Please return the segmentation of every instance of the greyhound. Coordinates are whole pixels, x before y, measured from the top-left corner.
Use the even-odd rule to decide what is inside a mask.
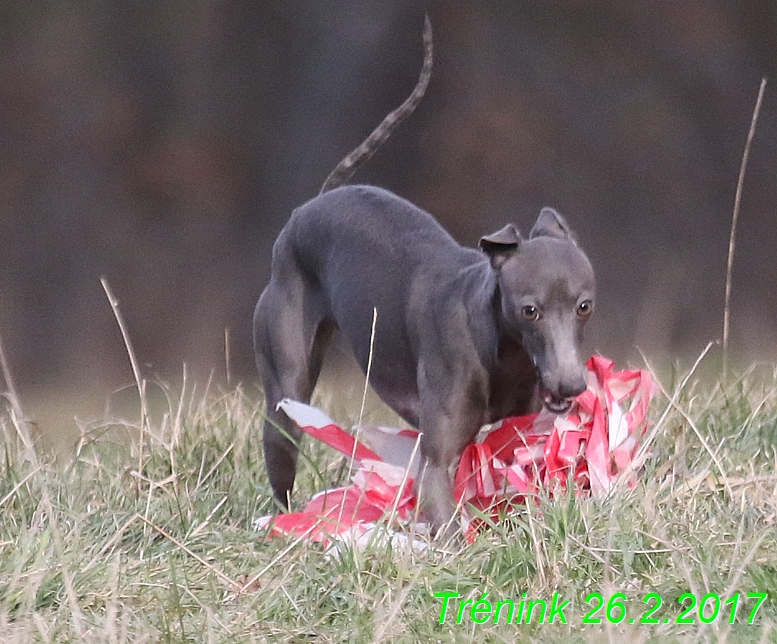
[[[527,239],[511,224],[481,239],[477,250],[460,246],[430,214],[387,190],[367,185],[340,186],[414,109],[425,92],[431,70],[431,30],[427,19],[424,30],[425,56],[422,71],[413,93],[357,148],[342,161],[324,184],[321,194],[295,210],[273,245],[271,279],[257,302],[254,318],[255,358],[268,403],[263,438],[266,465],[274,495],[283,508],[287,508],[295,478],[300,430],[275,406],[286,396],[308,403],[318,378],[327,342],[337,328],[344,334],[365,374],[372,349],[371,385],[384,402],[421,433],[421,471],[415,482],[422,513],[439,534],[452,534],[456,510],[452,482],[461,454],[484,424],[545,408],[557,414],[569,410],[573,398],[586,389],[586,373],[579,353],[583,330],[594,309],[595,285],[593,269],[563,217],[551,208],[543,208]],[[377,313],[374,344],[370,336],[374,309]]]

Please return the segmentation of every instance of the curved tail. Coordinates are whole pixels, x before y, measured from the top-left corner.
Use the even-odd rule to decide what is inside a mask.
[[[406,100],[396,109],[387,115],[374,131],[356,148],[342,160],[327,178],[322,187],[319,194],[324,193],[346,183],[356,171],[359,165],[367,160],[381,147],[394,131],[416,108],[425,94],[431,75],[433,58],[432,37],[430,18],[426,14],[423,33],[424,51],[424,60],[420,75],[415,87]]]

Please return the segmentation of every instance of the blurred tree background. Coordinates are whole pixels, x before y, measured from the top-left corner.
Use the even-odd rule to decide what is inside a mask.
[[[727,245],[737,174],[760,78],[771,74],[777,61],[777,6],[776,2],[587,0],[493,1],[333,0],[103,0],[22,2],[0,3],[0,332],[21,390],[62,386],[107,392],[131,379],[120,335],[98,278],[106,276],[118,298],[145,374],[179,375],[184,361],[198,377],[224,374],[224,329],[230,329],[233,377],[254,381],[250,328],[253,306],[268,277],[271,244],[294,207],[314,196],[332,167],[411,91],[420,67],[423,12],[428,10],[434,27],[435,66],[428,94],[415,114],[354,179],[386,186],[429,210],[465,245],[513,220],[526,232],[543,205],[553,205],[566,215],[593,260],[599,283],[598,312],[590,328],[588,347],[624,361],[638,357],[636,346],[658,360],[693,355],[721,333]],[[777,358],[777,180],[777,88],[768,86],[745,184],[735,266],[732,311],[732,350],[743,361]]]

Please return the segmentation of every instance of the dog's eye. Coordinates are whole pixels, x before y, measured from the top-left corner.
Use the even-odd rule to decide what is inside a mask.
[[[532,305],[527,305],[521,308],[521,314],[523,318],[528,320],[535,321],[539,318],[539,311],[537,307]]]
[[[589,300],[586,300],[578,304],[576,311],[578,316],[583,317],[587,317],[591,315],[593,311],[593,302]]]

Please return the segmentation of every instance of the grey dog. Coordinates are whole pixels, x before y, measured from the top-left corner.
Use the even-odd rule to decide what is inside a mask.
[[[295,210],[273,246],[271,279],[257,303],[254,319],[256,361],[268,404],[263,438],[266,464],[275,497],[287,508],[294,483],[300,431],[275,405],[286,397],[308,402],[318,379],[327,342],[337,328],[343,333],[365,373],[372,348],[371,384],[383,401],[422,433],[420,448],[423,466],[416,482],[422,514],[436,529],[444,527],[449,535],[456,510],[452,480],[461,454],[483,425],[505,417],[536,411],[543,405],[552,412],[563,413],[586,386],[586,374],[579,351],[584,327],[594,309],[595,286],[593,269],[562,216],[552,209],[544,207],[526,240],[511,223],[480,240],[479,250],[462,247],[426,212],[389,191],[370,186],[334,187],[347,181],[359,163],[369,157],[421,100],[431,73],[431,32],[428,19],[424,29],[425,59],[420,78],[411,96],[333,171],[318,196]],[[370,342],[374,309],[377,313],[374,342]]]

